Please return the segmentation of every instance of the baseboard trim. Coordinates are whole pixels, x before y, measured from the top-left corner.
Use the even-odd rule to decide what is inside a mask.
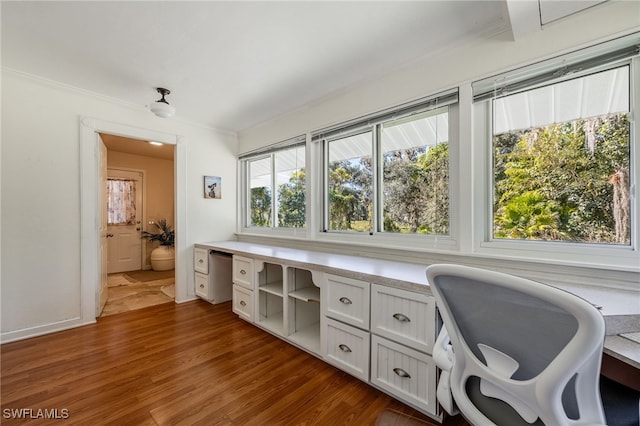
[[[95,323],[95,319],[88,321],[82,321],[81,318],[74,318],[44,325],[0,333],[0,344],[8,343],[48,334]]]
[[[189,297],[189,295],[187,298],[183,299],[178,299],[176,296],[175,301],[175,303],[180,304],[192,301],[194,300],[198,300],[198,297],[196,296]]]

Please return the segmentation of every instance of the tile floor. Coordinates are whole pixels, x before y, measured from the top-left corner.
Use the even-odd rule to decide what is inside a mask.
[[[105,307],[102,312],[101,317],[142,308],[163,303],[173,302],[175,299],[175,270],[163,271],[142,270],[111,274],[108,275],[108,298]]]

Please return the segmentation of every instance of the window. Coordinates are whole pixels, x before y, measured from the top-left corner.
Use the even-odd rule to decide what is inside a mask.
[[[632,83],[638,77],[637,34],[616,39],[472,83],[474,101],[479,101],[477,111],[490,112],[491,121],[489,135],[491,158],[488,229],[485,247],[503,247],[571,253],[559,243],[571,243],[581,254],[593,254],[599,259],[609,256],[618,259],[633,255],[621,249],[634,249],[638,235],[636,223],[638,203],[633,193],[634,168],[638,142],[631,115],[632,105],[637,105],[638,86]]]
[[[345,231],[367,233],[449,235],[449,130],[450,110],[457,104],[457,90],[453,90],[439,96],[387,111],[315,135],[313,139],[324,143],[325,206],[324,215],[324,232]]]
[[[383,167],[382,183],[383,205],[383,231],[391,232],[449,235],[449,148],[448,143],[449,107],[435,109],[407,118],[386,122],[381,127],[381,148]]]
[[[330,230],[345,230],[370,232],[373,228],[373,191],[372,132],[368,131],[354,135],[328,141],[328,177],[327,181],[328,191],[328,224]]]
[[[493,238],[630,245],[630,184],[629,65],[611,69],[502,97],[493,100],[493,172],[494,188],[493,211]]]
[[[305,147],[298,137],[289,145],[269,150],[269,152],[250,156],[242,159],[247,176],[246,183],[247,216],[245,220],[245,226],[255,228],[302,228],[306,226],[306,188]]]
[[[123,179],[107,179],[107,221],[108,225],[130,225],[135,223],[136,213],[136,181]]]

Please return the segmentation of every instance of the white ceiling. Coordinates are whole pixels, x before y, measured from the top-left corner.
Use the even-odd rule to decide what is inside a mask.
[[[391,72],[448,45],[483,36],[505,26],[501,1],[387,1],[362,2],[319,1],[151,2],[14,2],[2,1],[2,66],[11,68],[143,106],[159,98],[154,87],[167,87],[173,92],[166,98],[178,110],[175,117],[237,132],[354,84]]]
[[[397,70],[448,47],[509,30],[515,19],[509,15],[507,4],[522,0],[433,1],[234,1],[197,1],[193,2],[147,1],[111,2],[78,1],[64,2],[1,1],[2,66],[91,91],[142,107],[158,99],[155,87],[167,87],[173,92],[166,98],[177,109],[176,118],[231,131],[240,131],[351,86]]]

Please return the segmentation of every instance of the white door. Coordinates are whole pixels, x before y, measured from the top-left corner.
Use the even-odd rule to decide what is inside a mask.
[[[143,189],[143,176],[141,172],[128,170],[107,169],[108,183],[111,187],[112,191],[109,196],[109,208],[104,210],[108,212],[108,247],[107,266],[108,273],[124,272],[142,269],[142,251],[141,228]]]
[[[100,316],[108,299],[107,272],[107,181],[107,149],[98,134],[97,135],[99,146],[99,187],[98,194],[100,201],[99,226],[100,260],[100,264],[99,268],[100,274],[100,278],[99,289],[97,299],[97,308],[96,317]]]

